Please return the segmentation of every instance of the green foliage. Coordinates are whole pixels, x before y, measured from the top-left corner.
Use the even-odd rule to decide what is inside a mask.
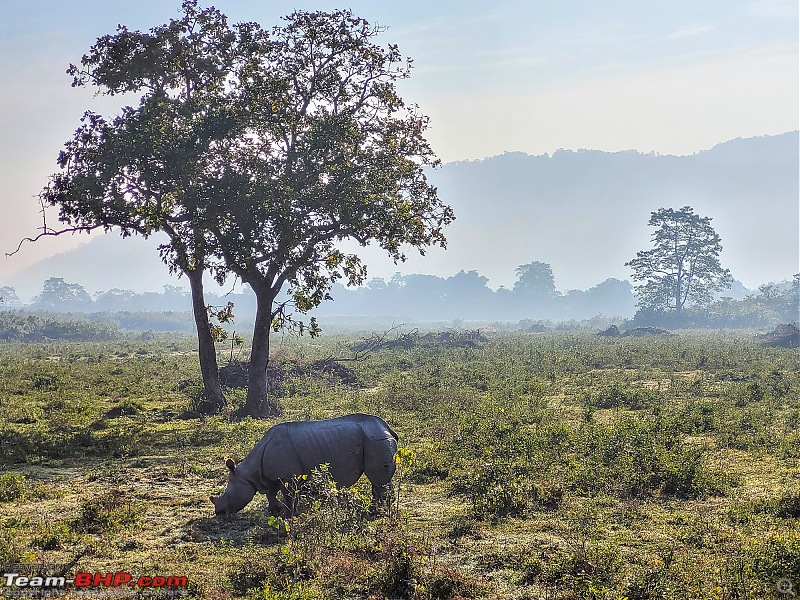
[[[589,332],[548,332],[534,335],[489,334],[481,347],[418,346],[380,349],[352,363],[352,383],[320,377],[306,366],[336,354],[352,340],[325,335],[310,343],[288,337],[275,359],[296,366],[284,383],[286,419],[320,418],[361,411],[383,415],[401,437],[395,487],[401,490],[400,508],[376,518],[366,513],[371,487],[364,479],[350,490],[337,490],[323,468],[302,483],[296,515],[270,524],[263,499],[230,519],[214,519],[207,496],[225,485],[224,456],[245,456],[273,422],[226,417],[186,418],[187,384],[200,381],[190,340],[122,340],[107,344],[0,344],[0,460],[12,474],[26,473],[21,495],[3,505],[0,557],[13,561],[68,560],[86,550],[93,561],[133,572],[148,564],[165,565],[174,573],[197,571],[192,593],[199,597],[296,598],[606,598],[769,597],[783,571],[797,568],[797,461],[800,418],[800,354],[754,344],[750,332],[684,333],[670,338],[602,339]],[[5,476],[13,491],[20,478]]]
[[[35,553],[25,549],[24,545],[20,539],[20,530],[24,529],[25,523],[16,518],[10,517],[4,517],[0,529],[0,562],[7,565],[18,563],[31,563],[35,558]]]
[[[64,521],[43,522],[43,524],[40,532],[31,541],[32,546],[45,551],[50,551],[63,549],[76,541],[77,537],[70,524]]]
[[[314,590],[312,586],[304,582],[291,583],[284,589],[276,590],[267,583],[258,591],[247,596],[260,600],[316,600],[322,598],[317,591]]]
[[[772,532],[765,538],[757,541],[746,549],[747,556],[751,562],[753,574],[765,580],[777,580],[786,577],[796,576],[800,571],[800,530],[796,527],[790,527],[781,531]]]
[[[35,297],[33,301],[32,307],[36,309],[68,311],[71,310],[80,310],[85,307],[91,305],[91,297],[80,284],[70,283],[65,282],[63,278],[59,278],[51,277],[44,282],[41,294]]]
[[[551,266],[546,263],[535,261],[534,262],[517,267],[516,272],[518,278],[514,285],[514,292],[523,296],[526,300],[540,301],[550,299],[557,295],[555,287],[554,278]]]
[[[251,592],[257,592],[261,594],[265,587],[269,585],[268,581],[283,570],[285,553],[270,552],[266,549],[256,547],[250,542],[242,548],[236,549],[238,558],[234,565],[227,571],[227,577],[234,592],[238,595],[242,596]]]
[[[723,493],[729,487],[725,477],[710,470],[704,460],[705,449],[685,445],[672,424],[657,418],[638,418],[623,416],[607,425],[594,422],[585,423],[576,437],[577,445],[576,459],[569,479],[573,488],[582,493],[603,491],[617,495],[622,498],[641,497],[651,493],[658,493],[686,498],[693,498]]]
[[[25,475],[16,472],[10,471],[0,475],[0,502],[9,502],[21,499],[26,493]]]
[[[354,489],[338,489],[330,474],[328,465],[321,465],[317,469],[313,469],[310,475],[299,478],[289,484],[296,496],[296,505],[293,512],[300,517],[294,522],[290,532],[296,543],[304,542],[309,549],[320,544],[328,546],[337,543],[341,543],[347,536],[360,534],[367,525],[367,506],[362,497]]]
[[[72,525],[74,529],[88,533],[109,533],[124,527],[129,527],[137,523],[140,517],[140,512],[125,495],[120,489],[114,489],[94,497],[88,498],[81,503],[79,515]]]
[[[14,288],[7,286],[2,286],[0,289],[0,309],[4,310],[9,309],[17,308],[22,305]]]
[[[138,100],[111,119],[89,112],[58,156],[60,170],[40,194],[43,205],[57,207],[65,232],[120,228],[122,235],[166,233],[170,240],[159,249],[170,270],[186,273],[196,293],[202,293],[202,272],[208,269],[221,285],[231,273],[250,285],[258,299],[252,371],[265,372],[271,327],[307,329],[304,323],[292,317],[292,310],[304,314],[327,299],[332,285],[343,277],[352,286],[363,282],[367,272],[357,254],[344,254],[335,243],[350,238],[363,244],[374,241],[396,260],[403,260],[405,248],[447,244],[442,229],[454,219],[452,208],[441,203],[424,170],[439,163],[424,136],[429,120],[399,96],[395,83],[410,76],[411,59],[403,59],[396,45],[374,43],[381,30],[349,11],[296,11],[269,32],[254,22],[229,25],[226,16],[213,7],[202,9],[196,0],[184,1],[181,17],[143,33],[120,26],[114,35],[101,36],[77,65],[69,65],[74,86],[93,86],[100,94],[138,96]],[[250,390],[245,412],[253,415],[263,413],[265,378]],[[203,323],[197,325],[203,350],[209,351]],[[320,331],[313,317],[307,328],[313,337]],[[274,302],[284,286],[289,299]],[[215,326],[211,333],[220,338],[224,331]]]
[[[617,381],[608,386],[598,385],[592,390],[584,393],[582,400],[586,405],[597,409],[618,408],[625,408],[633,410],[639,410],[652,408],[663,402],[663,395],[657,390],[641,387],[626,386]]]

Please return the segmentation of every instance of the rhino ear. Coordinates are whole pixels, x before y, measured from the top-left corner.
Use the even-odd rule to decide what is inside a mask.
[[[229,458],[227,458],[225,463],[227,467],[231,472],[232,473],[236,470],[236,465],[233,459]]]

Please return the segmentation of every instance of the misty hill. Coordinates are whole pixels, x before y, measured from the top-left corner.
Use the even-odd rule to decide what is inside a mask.
[[[442,197],[453,206],[458,220],[448,229],[448,252],[495,283],[511,284],[505,277],[517,266],[536,259],[551,264],[559,289],[584,288],[610,277],[625,279],[630,275],[624,263],[634,257],[637,251],[649,247],[651,230],[646,226],[651,212],[663,207],[692,206],[699,215],[709,216],[723,243],[722,264],[752,289],[762,282],[785,280],[798,270],[798,132],[778,136],[733,140],[692,156],[675,157],[634,152],[558,151],[552,155],[532,156],[521,153],[509,153],[488,159],[448,164],[432,177]]]
[[[646,227],[651,212],[661,207],[693,206],[699,215],[710,216],[723,241],[722,264],[752,289],[761,282],[786,280],[798,270],[798,131],[780,135],[731,140],[695,155],[678,157],[643,153],[560,150],[551,155],[535,156],[515,152],[482,160],[450,163],[430,175],[443,200],[452,205],[458,219],[447,229],[448,251],[431,251],[424,259],[411,253],[403,273],[432,273],[445,277],[462,270],[474,270],[489,280],[489,288],[514,285],[516,267],[535,260],[551,264],[558,289],[565,292],[572,287],[586,290],[610,278],[625,280],[630,274],[624,263],[649,245],[650,228]],[[146,291],[180,283],[159,260],[156,241],[110,235],[99,236],[77,249],[46,259],[0,282],[15,288],[24,302],[41,291],[44,279],[57,276],[82,285],[91,293],[117,288]],[[382,252],[371,248],[361,249],[372,276],[387,279],[399,268],[384,258]],[[747,290],[738,289],[732,296],[739,296]]]

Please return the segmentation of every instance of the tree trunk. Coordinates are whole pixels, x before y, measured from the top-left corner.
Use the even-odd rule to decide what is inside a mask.
[[[201,412],[207,414],[217,413],[226,406],[226,400],[221,390],[216,352],[209,325],[208,315],[205,303],[202,276],[203,278],[203,269],[185,270],[190,283],[192,298],[193,311],[196,324],[199,346],[199,358],[204,386],[205,401],[197,408]]]
[[[250,416],[256,418],[263,418],[280,415],[282,411],[280,405],[274,400],[269,397],[267,370],[269,360],[270,338],[272,319],[272,306],[275,295],[270,289],[258,290],[254,289],[257,301],[257,305],[250,361],[248,369],[248,387],[245,405],[237,413],[238,417]]]

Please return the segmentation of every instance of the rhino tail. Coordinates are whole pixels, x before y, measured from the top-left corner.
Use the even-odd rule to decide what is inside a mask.
[[[389,432],[396,441],[399,441],[399,437],[397,433],[393,430],[391,428],[387,423],[386,427]]]

